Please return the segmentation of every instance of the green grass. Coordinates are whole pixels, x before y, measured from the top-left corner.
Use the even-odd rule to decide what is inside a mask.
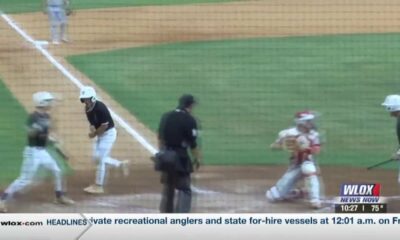
[[[275,138],[279,130],[290,126],[294,112],[304,109],[313,109],[322,113],[319,123],[321,129],[327,132],[327,141],[320,159],[320,164],[364,166],[385,160],[397,146],[394,128],[395,122],[380,105],[386,95],[397,92],[399,88],[400,34],[383,34],[381,35],[354,35],[307,37],[262,39],[181,43],[141,48],[124,49],[87,55],[69,57],[69,61],[86,74],[149,127],[155,131],[161,113],[176,106],[176,100],[181,93],[189,92],[198,96],[201,102],[196,114],[201,119],[203,127],[203,145],[205,153],[205,161],[209,164],[288,164],[284,153],[270,151],[267,147]]]
[[[13,96],[11,92],[7,89],[3,82],[0,80],[0,135],[0,153],[1,151],[0,160],[0,186],[4,186],[8,184],[19,175],[22,159],[22,154],[26,141],[26,134],[25,125],[27,117],[27,114],[25,110]],[[66,173],[71,173],[72,169],[64,162],[59,154],[55,152],[53,148],[49,148],[50,153],[58,162],[62,170]],[[40,176],[45,176],[43,171]]]
[[[8,183],[16,177],[19,173],[20,167],[22,160],[22,152],[26,141],[25,136],[25,131],[24,127],[26,119],[26,115],[25,111],[5,86],[3,82],[0,80],[0,130],[0,153],[1,151],[0,160],[0,186]]]
[[[87,9],[100,8],[121,7],[134,6],[157,5],[176,5],[185,4],[204,3],[225,2],[234,1],[232,0],[70,0],[72,9]],[[42,0],[0,0],[0,10],[1,10],[7,13],[14,13],[33,12],[42,11]]]

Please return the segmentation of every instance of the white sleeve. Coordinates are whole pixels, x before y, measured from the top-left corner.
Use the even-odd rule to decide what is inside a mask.
[[[286,129],[281,131],[278,133],[278,136],[276,140],[274,141],[277,143],[281,143],[284,138],[288,135],[288,131]]]

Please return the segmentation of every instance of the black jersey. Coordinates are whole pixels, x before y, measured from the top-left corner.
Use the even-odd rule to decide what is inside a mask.
[[[47,144],[49,134],[50,124],[50,115],[46,113],[42,113],[38,112],[35,111],[29,115],[27,122],[28,134],[28,145],[34,147],[45,147]]]
[[[164,114],[160,122],[159,131],[159,136],[164,142],[167,147],[176,148],[196,148],[197,144],[196,140],[197,136],[197,123],[193,116],[184,110],[177,109],[175,110]]]
[[[164,114],[160,122],[159,131],[159,135],[160,139],[164,142],[166,148],[175,150],[179,157],[179,163],[177,168],[179,172],[188,173],[193,172],[193,166],[187,151],[188,147],[189,148],[193,149],[197,147],[197,123],[193,116],[186,111],[181,109],[177,109],[175,110]]]
[[[114,122],[108,109],[105,104],[100,101],[96,101],[94,107],[91,109],[86,111],[86,115],[90,125],[94,126],[97,130],[101,125],[105,124],[109,124],[106,130],[110,129],[114,127]]]

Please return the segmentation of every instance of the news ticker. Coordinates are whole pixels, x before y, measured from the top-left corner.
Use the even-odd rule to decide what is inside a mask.
[[[340,185],[340,196],[336,198],[334,206],[335,210],[335,213],[387,213],[387,205],[385,197],[381,197],[381,184],[375,183],[345,183]]]
[[[263,240],[267,238],[276,239],[294,239],[304,235],[309,240],[325,238],[334,239],[333,236],[347,239],[354,236],[355,226],[358,233],[362,233],[362,240],[376,239],[377,235],[382,236],[392,235],[397,237],[400,224],[400,214],[313,214],[289,214],[284,214],[8,214],[0,215],[0,239],[37,240],[69,240],[73,239],[86,240],[116,239],[120,240],[143,239],[176,239],[188,238],[192,240],[217,239],[242,239]],[[385,231],[376,231],[383,228]]]

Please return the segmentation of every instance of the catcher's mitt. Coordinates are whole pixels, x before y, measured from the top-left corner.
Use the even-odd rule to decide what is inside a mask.
[[[291,137],[285,137],[282,142],[282,148],[290,152],[294,152],[298,150],[298,147],[297,138],[293,136],[289,136]]]

